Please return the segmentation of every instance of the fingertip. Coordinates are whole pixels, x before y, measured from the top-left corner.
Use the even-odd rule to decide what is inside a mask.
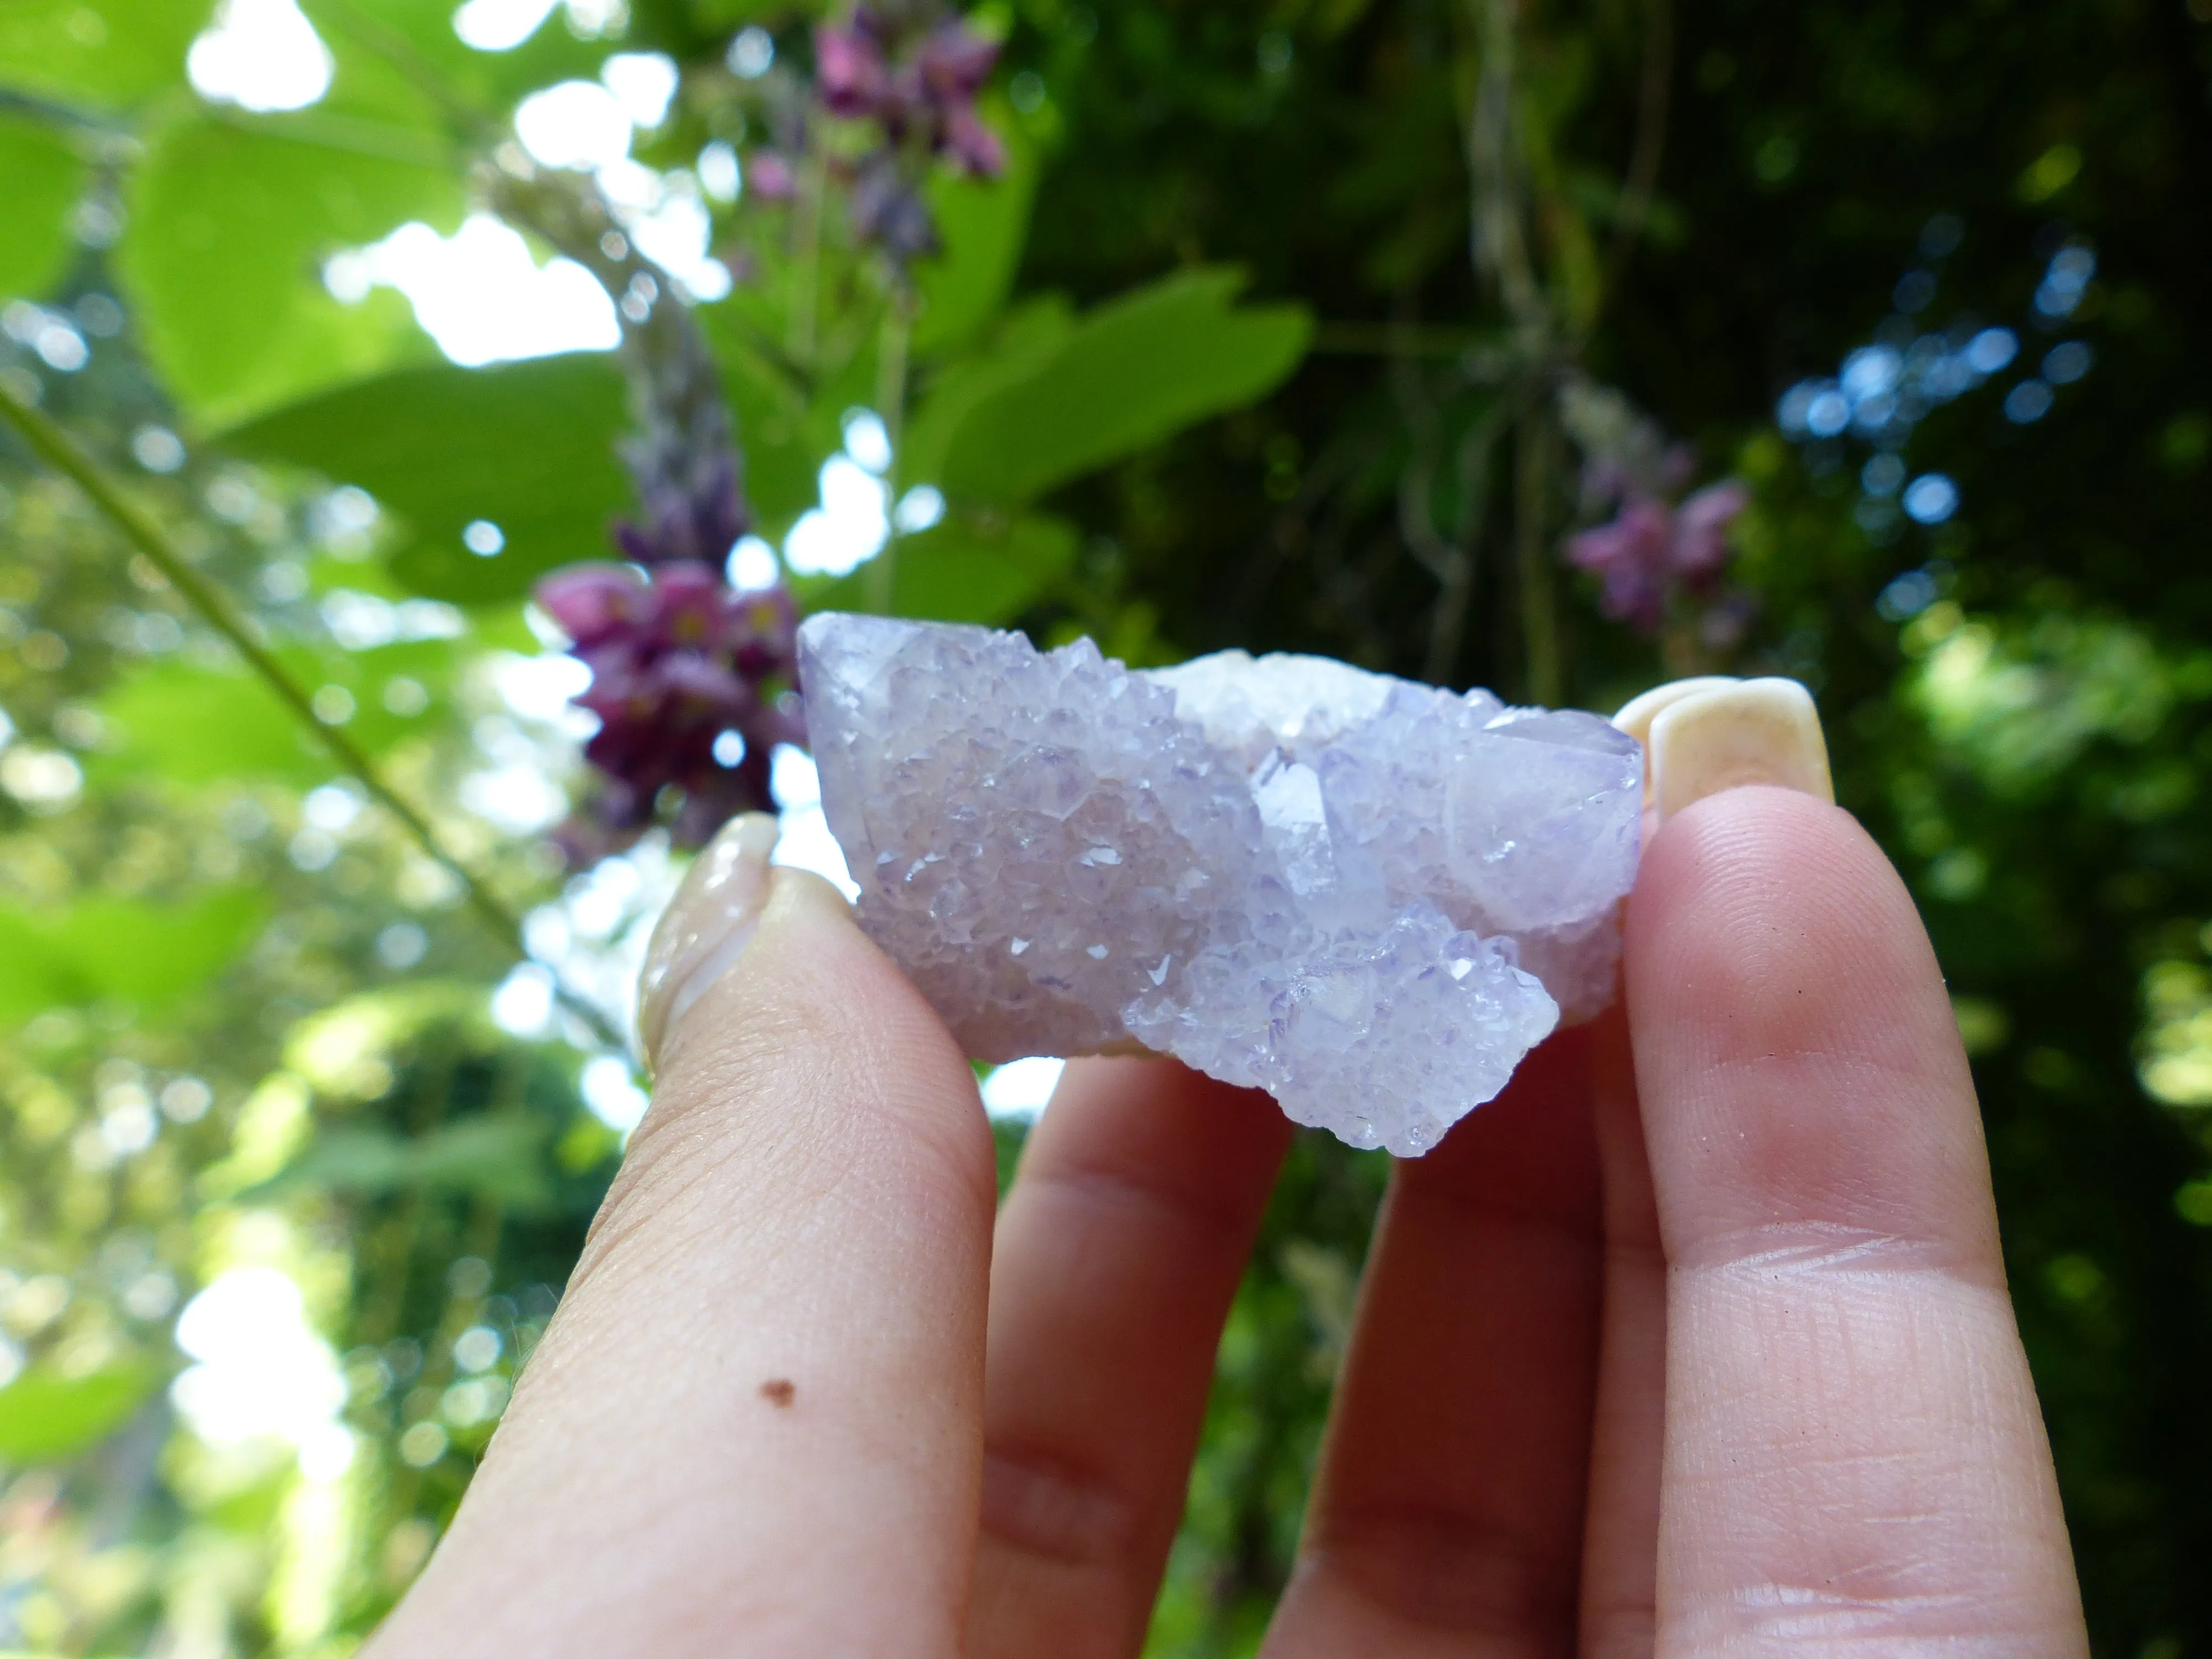
[[[1793,1019],[1817,1019],[1825,1009],[1852,1013],[1854,999],[1868,994],[1904,997],[1911,1007],[1942,1006],[1941,1030],[1949,1025],[1939,970],[1913,901],[1888,860],[1852,815],[1822,799],[1788,788],[1756,786],[1730,789],[1700,800],[1664,822],[1647,848],[1626,916],[1625,949],[1632,986],[1686,1017],[1741,1025],[1745,998],[1760,1006],[1779,996],[1811,1005],[1794,1010]],[[1821,997],[1810,1000],[1810,978],[1819,979]]]
[[[957,1192],[987,1226],[996,1200],[995,1153],[971,1066],[935,1011],[858,925],[851,907],[835,886],[810,872],[777,866],[770,872],[757,923],[741,953],[668,1024],[652,1106],[633,1139],[629,1161],[642,1177],[667,1145],[688,1145],[698,1136],[740,1140],[762,1165],[838,1164],[856,1182],[884,1182],[905,1192]],[[944,1179],[920,1179],[925,1168],[942,1172]]]
[[[769,869],[757,915],[726,959],[708,962],[698,982],[669,1019],[661,1046],[660,1071],[673,1075],[687,1062],[687,1051],[718,1048],[766,1027],[794,1023],[814,1040],[864,1038],[872,1051],[880,1043],[907,1051],[924,1065],[968,1070],[957,1044],[912,984],[860,928],[848,902],[834,885],[811,872],[785,866]]]
[[[1625,988],[1655,1180],[1672,1250],[1774,1218],[1894,1227],[1918,1237],[1943,1236],[1995,1255],[1978,1111],[1939,967],[1909,893],[1881,851],[1848,812],[1796,791],[1753,786],[1711,795],[1668,820],[1648,848],[1625,929]]]

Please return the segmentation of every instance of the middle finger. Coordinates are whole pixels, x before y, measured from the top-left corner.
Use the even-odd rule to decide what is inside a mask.
[[[1572,1644],[1596,1352],[1601,1262],[1596,1155],[1591,1110],[1588,1030],[1557,1036],[1529,1057],[1504,1092],[1458,1127],[1427,1157],[1398,1165],[1370,1262],[1295,1574],[1263,1650],[1266,1659],[1358,1654],[1411,1659],[1444,1656],[1565,1653]]]
[[[1273,1102],[1158,1058],[1073,1060],[1028,1146],[997,1229],[988,1314],[982,1526],[967,1638],[969,1659],[1126,1659],[1139,1650],[1183,1501],[1220,1332],[1291,1131]]]

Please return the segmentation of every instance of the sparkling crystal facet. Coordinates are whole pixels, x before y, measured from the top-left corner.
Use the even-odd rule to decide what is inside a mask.
[[[860,889],[858,917],[979,1060],[1145,1047],[1231,1083],[1267,1089],[1296,1121],[1327,1127],[1351,1144],[1415,1156],[1503,1086],[1522,1056],[1560,1021],[1593,1015],[1612,994],[1618,908],[1636,871],[1643,764],[1637,744],[1592,714],[1507,708],[1484,690],[1459,696],[1315,658],[1221,653],[1167,671],[1129,672],[1085,641],[1042,653],[1018,634],[824,612],[801,626],[801,674],[825,812]]]

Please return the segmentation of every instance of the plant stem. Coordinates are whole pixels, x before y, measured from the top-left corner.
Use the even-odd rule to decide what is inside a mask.
[[[1649,219],[1664,150],[1668,118],[1674,54],[1672,0],[1647,0],[1645,43],[1635,138],[1618,209],[1613,240],[1607,257],[1607,288],[1615,284],[1633,246]]]
[[[228,641],[267,688],[360,786],[410,832],[424,851],[459,881],[469,905],[518,957],[528,958],[520,921],[441,840],[428,817],[386,782],[371,758],[349,735],[316,715],[311,697],[256,634],[252,624],[220,587],[194,568],[160,524],[106,477],[96,461],[52,419],[0,383],[0,418],[14,428],[36,455],[74,482],[207,623]],[[586,1001],[563,990],[561,999],[613,1048],[628,1046],[602,1013]]]
[[[1522,415],[1517,436],[1516,565],[1524,648],[1526,693],[1530,702],[1550,708],[1559,706],[1562,692],[1558,627],[1548,538],[1552,424],[1548,410],[1540,402]]]
[[[817,325],[823,218],[828,187],[827,161],[817,150],[810,155],[804,170],[795,218],[788,349],[791,360],[811,374],[815,367]]]
[[[1520,333],[1540,337],[1547,319],[1523,222],[1522,157],[1514,126],[1520,115],[1516,52],[1519,0],[1476,0],[1477,60],[1474,107],[1468,118],[1467,143],[1473,199],[1471,205],[1472,252],[1476,270],[1494,282],[1508,313]]]
[[[895,515],[899,496],[900,455],[908,373],[911,315],[902,283],[893,286],[884,321],[878,358],[878,403],[889,441],[891,459],[884,478],[887,508]],[[894,516],[887,531],[884,544],[867,567],[865,584],[867,608],[877,614],[889,614],[894,599],[898,528]]]

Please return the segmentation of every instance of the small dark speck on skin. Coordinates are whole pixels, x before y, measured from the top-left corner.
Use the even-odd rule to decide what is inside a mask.
[[[759,1390],[761,1396],[779,1408],[787,1408],[793,1403],[796,1395],[796,1386],[788,1379],[778,1377],[762,1382]]]

